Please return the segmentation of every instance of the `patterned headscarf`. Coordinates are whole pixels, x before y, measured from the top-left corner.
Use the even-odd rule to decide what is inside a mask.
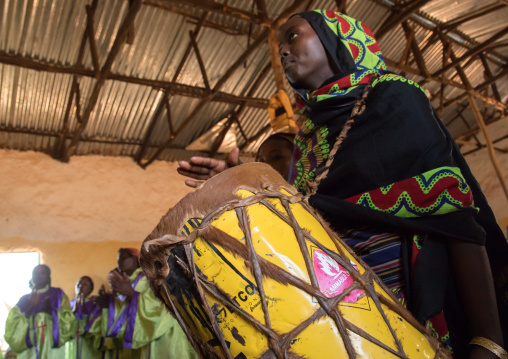
[[[304,89],[295,89],[297,96],[297,105],[301,110],[307,102],[316,102],[333,97],[347,94],[361,84],[366,84],[373,74],[382,75],[386,67],[380,48],[371,30],[363,23],[355,19],[340,13],[327,10],[315,10],[292,15],[298,16],[308,21],[318,36],[326,50],[340,70],[336,77],[336,80],[314,91],[310,92]]]
[[[314,10],[293,15],[307,20],[318,36],[328,54],[338,67],[339,72],[319,89],[312,91],[295,87],[296,104],[300,111],[308,119],[302,123],[301,129],[295,138],[295,148],[293,156],[293,163],[288,182],[303,191],[305,181],[314,178],[316,169],[328,158],[328,154],[334,144],[335,138],[343,123],[337,119],[348,117],[351,111],[355,100],[361,96],[362,85],[367,84],[372,76],[383,75],[386,68],[379,46],[370,29],[362,22],[337,12],[322,10]]]

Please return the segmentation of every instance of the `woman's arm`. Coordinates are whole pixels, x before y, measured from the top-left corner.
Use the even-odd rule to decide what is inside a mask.
[[[452,240],[448,242],[451,270],[455,280],[458,293],[458,296],[462,301],[471,330],[472,337],[484,337],[494,342],[503,347],[503,339],[499,319],[492,275],[486,251],[484,246],[476,244]],[[468,358],[497,358],[497,356],[482,347],[475,345],[471,345],[469,349],[470,354]]]

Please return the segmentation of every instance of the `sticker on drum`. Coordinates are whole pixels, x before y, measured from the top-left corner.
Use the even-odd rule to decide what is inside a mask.
[[[335,297],[339,295],[352,285],[354,281],[350,273],[326,253],[320,249],[313,247],[312,253],[314,268],[320,290],[326,297],[331,298]],[[340,302],[355,303],[366,293],[361,289],[355,289],[348,295]],[[351,265],[357,270],[356,264],[350,260]]]

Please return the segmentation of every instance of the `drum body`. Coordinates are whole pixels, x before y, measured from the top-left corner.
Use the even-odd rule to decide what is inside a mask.
[[[192,200],[183,202],[168,212],[151,235],[146,239],[142,249],[142,264],[156,294],[177,318],[197,350],[203,357],[240,358],[446,358],[445,354],[439,346],[394,298],[370,269],[366,267],[328,227],[299,194],[268,166],[261,164],[249,164],[233,168],[213,178],[191,194]]]

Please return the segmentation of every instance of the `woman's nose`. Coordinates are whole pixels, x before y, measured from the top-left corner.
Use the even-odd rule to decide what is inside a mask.
[[[285,57],[289,55],[289,46],[286,44],[284,44],[280,46],[279,50],[279,54],[281,57],[281,58]]]

